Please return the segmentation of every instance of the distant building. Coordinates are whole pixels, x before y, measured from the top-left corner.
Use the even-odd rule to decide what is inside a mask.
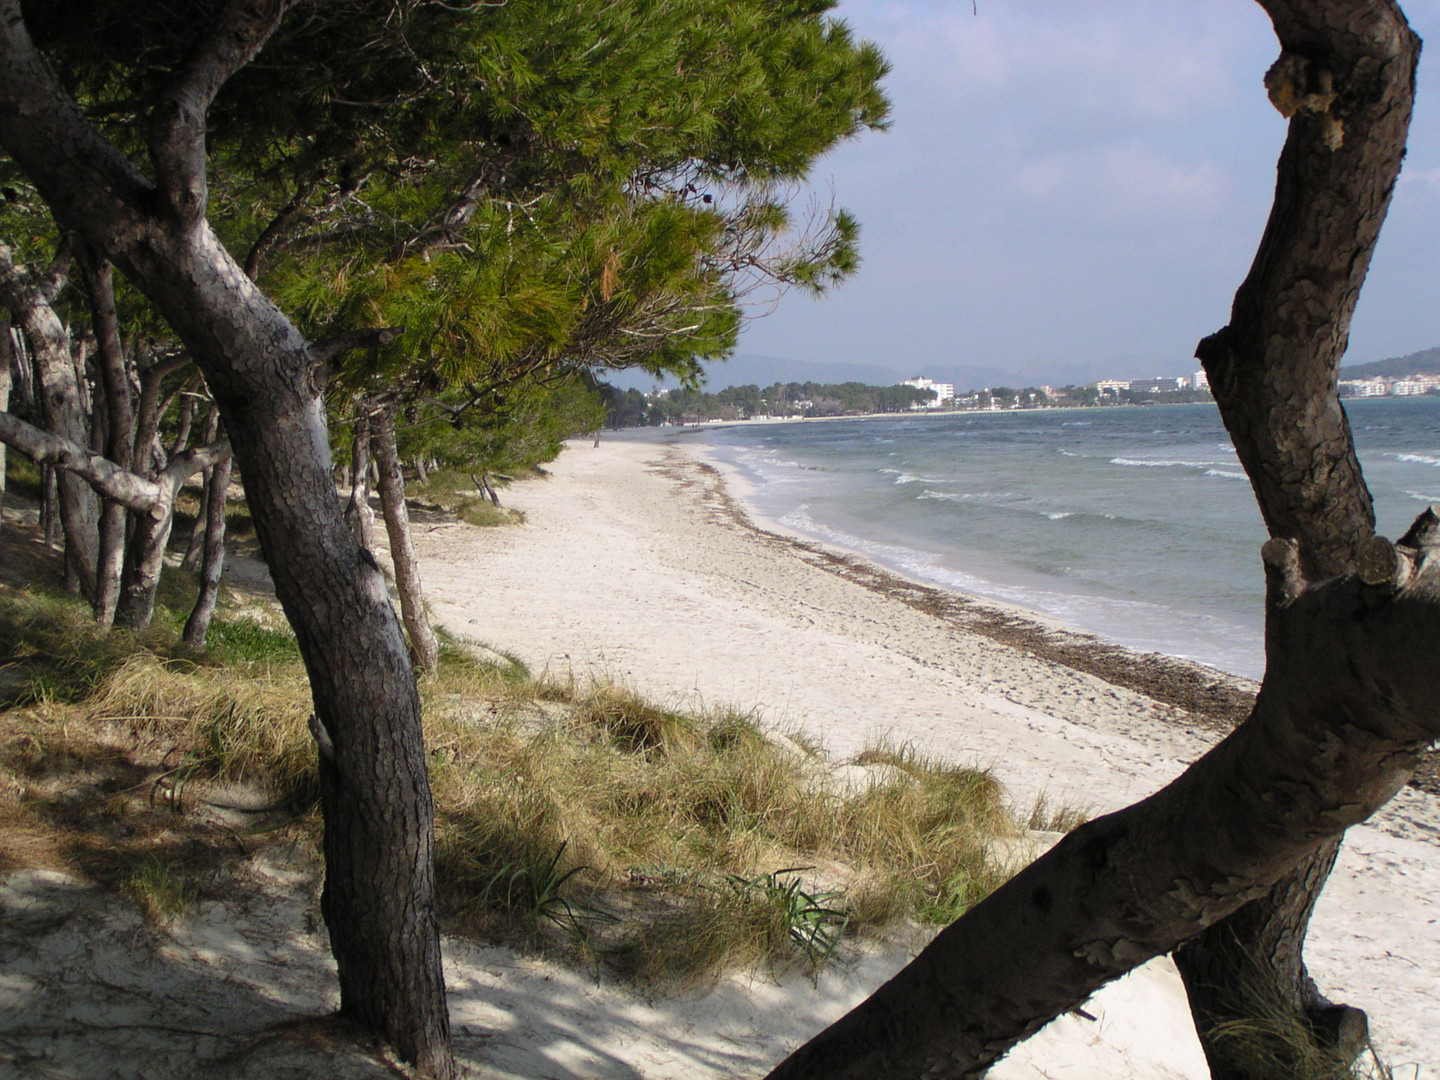
[[[1127,391],[1131,389],[1131,382],[1122,380],[1101,380],[1093,385],[1101,396],[1118,396],[1121,391]]]
[[[1342,397],[1363,397],[1361,398],[1387,396],[1391,393],[1389,380],[1381,377],[1371,379],[1357,380],[1340,380],[1338,384],[1339,392]]]
[[[1194,372],[1191,380],[1191,384],[1194,389],[1209,389],[1208,374],[1202,369]]]
[[[906,381],[902,384],[922,390],[930,390],[936,393],[937,397],[933,405],[937,406],[951,400],[955,397],[953,384],[945,383],[937,383],[927,378],[921,377],[916,377]]]
[[[1172,392],[1187,389],[1190,381],[1184,377],[1166,378],[1154,378],[1129,381],[1129,389],[1133,391],[1152,392]]]

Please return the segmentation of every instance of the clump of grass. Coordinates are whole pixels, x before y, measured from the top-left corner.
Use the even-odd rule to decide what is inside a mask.
[[[156,927],[162,927],[182,916],[193,906],[198,896],[198,891],[177,863],[152,854],[127,859],[121,870],[118,884],[121,895],[135,903],[147,923]]]
[[[5,490],[7,495],[38,503],[43,499],[43,485],[40,471],[40,467],[21,455],[17,453],[7,457],[5,480]]]
[[[607,683],[597,683],[573,702],[574,718],[578,725],[601,733],[621,748],[633,752],[677,753],[695,747],[698,738],[695,722],[690,718],[655,705],[628,688]]]
[[[1317,1039],[1305,1019],[1293,1011],[1276,1006],[1267,1008],[1262,1005],[1256,1018],[1224,1022],[1213,1029],[1211,1035],[1232,1075],[1264,1080],[1269,1077],[1284,1076],[1299,1080],[1392,1080],[1394,1073],[1368,1042],[1358,1057]]]
[[[651,703],[626,688],[605,685],[581,688],[547,685],[548,708],[563,707],[569,721],[535,725],[522,704],[487,725],[436,718],[431,741],[447,750],[435,772],[438,876],[446,906],[473,927],[492,926],[496,877],[565,851],[552,876],[564,876],[568,903],[630,910],[623,927],[587,928],[587,948],[633,978],[652,983],[699,982],[721,967],[756,964],[823,963],[844,936],[878,930],[900,919],[949,922],[1006,876],[985,853],[993,837],[1016,832],[997,782],[984,771],[946,766],[909,750],[876,749],[865,760],[888,766],[870,787],[855,794],[827,785],[824,759],[798,754],[766,738],[753,717],[733,712],[690,717]],[[800,864],[825,868],[803,876],[793,869]]]
[[[197,777],[261,781],[279,797],[313,799],[318,787],[314,741],[306,724],[312,708],[308,685],[299,662],[260,671],[250,668],[200,667],[183,661],[165,661],[147,653],[126,660],[87,703],[98,720],[130,724],[136,731],[174,741],[178,757],[177,774],[182,781]]]
[[[524,524],[526,519],[523,512],[515,509],[496,506],[487,499],[479,497],[459,502],[453,509],[459,519],[474,526],[485,527],[511,526]]]
[[[693,987],[711,981],[723,971],[767,967],[773,970],[797,967],[812,977],[834,957],[842,942],[850,918],[842,893],[811,890],[792,868],[746,878],[733,875],[720,883],[690,888],[672,899],[672,904],[657,917],[638,925],[606,957],[619,973],[640,985]]]
[[[255,537],[255,526],[253,518],[247,505],[242,502],[238,503],[227,503],[226,520],[226,534],[227,540],[241,540]]]
[[[1047,794],[1042,791],[1036,798],[1026,823],[1028,830],[1039,831],[1068,833],[1088,821],[1090,817],[1089,810],[1085,807],[1066,804],[1052,805]]]
[[[96,626],[88,605],[74,598],[29,593],[0,596],[0,654],[27,667],[31,677],[31,688],[17,696],[16,704],[30,704],[37,701],[76,702],[90,695],[125,660],[144,651],[144,643],[126,632],[105,632]]]
[[[298,644],[292,631],[287,628],[269,626],[255,619],[243,617],[217,618],[211,622],[206,639],[206,651],[214,662],[223,665],[250,665],[297,664],[301,661]]]

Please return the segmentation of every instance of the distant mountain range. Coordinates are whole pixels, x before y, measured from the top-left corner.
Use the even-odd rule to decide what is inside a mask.
[[[1401,357],[1363,364],[1342,366],[1341,375],[1346,378],[1359,379],[1382,377],[1400,377],[1419,374],[1440,375],[1440,345]]]
[[[751,384],[763,387],[778,382],[812,382],[828,384],[855,382],[879,386],[892,385],[918,375],[953,384],[958,392],[998,386],[1080,385],[1106,378],[1147,377],[1174,374],[1174,364],[1159,365],[1166,370],[1141,370],[1141,365],[1128,361],[1065,362],[1027,368],[1004,368],[974,365],[921,364],[907,369],[891,363],[866,364],[813,362],[742,353],[709,365],[704,387],[712,392],[731,387]],[[1345,378],[1395,377],[1413,374],[1440,374],[1440,346],[1402,357],[1341,368]],[[606,379],[619,388],[647,391],[658,385],[675,385],[640,372],[610,372]],[[1184,374],[1199,366],[1196,360]]]

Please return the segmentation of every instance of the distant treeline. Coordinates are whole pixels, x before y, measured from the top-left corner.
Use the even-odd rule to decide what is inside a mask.
[[[768,417],[810,417],[905,412],[915,406],[934,403],[936,392],[903,385],[881,387],[852,382],[838,384],[776,383],[766,388],[750,385],[732,387],[713,393],[707,391],[671,389],[649,397],[634,389],[623,391],[603,385],[601,391],[607,411],[607,424],[612,428]]]
[[[906,385],[874,386],[853,382],[834,384],[777,382],[764,389],[753,384],[727,388],[718,392],[678,389],[665,390],[648,396],[635,389],[621,390],[602,383],[599,387],[607,416],[607,427],[616,428],[771,418],[814,417],[901,413],[937,404],[935,391]],[[1207,390],[1159,391],[1122,391],[1102,397],[1094,387],[1041,388],[1000,386],[967,393],[944,403],[944,409],[960,411],[1138,404],[1165,404],[1212,400]]]

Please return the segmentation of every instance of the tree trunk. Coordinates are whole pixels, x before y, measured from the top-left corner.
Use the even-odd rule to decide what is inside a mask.
[[[60,520],[59,482],[56,469],[49,465],[42,467],[42,525],[45,546],[53,550],[59,550],[63,542],[63,531]]]
[[[131,466],[135,432],[135,415],[131,405],[129,373],[118,323],[113,286],[113,269],[107,261],[87,255],[80,260],[91,309],[105,410],[104,454],[118,466],[128,470]],[[91,607],[100,626],[109,626],[114,618],[119,595],[125,552],[127,512],[124,506],[112,500],[102,500],[95,589]]]
[[[198,566],[208,543],[208,523],[215,494],[214,478],[217,469],[213,468],[205,473],[200,502],[187,546],[181,564],[185,570],[192,571]],[[204,442],[209,443],[219,436],[219,409],[212,405],[207,414],[204,432]],[[226,494],[222,486],[219,496],[220,513],[223,517]],[[231,469],[226,468],[226,483],[227,487]]]
[[[370,505],[371,476],[371,419],[368,405],[362,400],[357,402],[357,412],[352,435],[352,456],[349,480],[351,489],[345,512],[345,519],[358,542],[367,550],[374,550],[374,512]]]
[[[939,935],[925,951],[867,1001],[801,1048],[770,1074],[770,1080],[837,1080],[978,1077],[1015,1044],[1111,979],[1182,942],[1265,893],[1297,862],[1385,803],[1406,782],[1426,744],[1440,732],[1440,718],[1433,706],[1440,679],[1430,657],[1440,617],[1440,566],[1432,561],[1417,575],[1413,567],[1440,554],[1428,541],[1395,553],[1397,574],[1370,586],[1351,576],[1315,584],[1302,578],[1294,542],[1273,540],[1265,546],[1273,656],[1252,717],[1173,783],[1139,804],[1086,824]],[[1371,693],[1368,673],[1384,669],[1391,680],[1385,700]],[[1403,592],[1393,582],[1411,577]]]
[[[1197,352],[1272,536],[1299,540],[1305,578],[1315,581],[1355,571],[1358,552],[1374,531],[1374,517],[1336,382],[1355,306],[1400,168],[1410,118],[1419,45],[1394,3],[1260,0],[1273,20],[1283,53],[1265,78],[1271,100],[1291,122],[1281,155],[1272,214],[1249,275],[1237,292],[1229,325],[1200,344]],[[1306,973],[1302,949],[1311,914],[1338,852],[1339,838],[1307,857],[1266,895],[1187,945],[1176,957],[1215,1080],[1239,1080],[1253,1075],[1215,1031],[1225,1022],[1252,1019],[1258,1009],[1286,1008],[1322,1042],[1353,1056],[1363,1049],[1366,1027],[1363,1012],[1328,1002]]]
[[[440,1080],[454,1075],[434,898],[432,805],[415,678],[381,572],[346,527],[333,484],[318,369],[296,329],[234,262],[206,219],[205,118],[214,94],[263,44],[286,9],[283,3],[228,2],[218,7],[171,83],[162,90],[145,130],[155,177],[153,183],[85,120],[27,34],[19,0],[0,0],[0,143],[37,187],[58,221],[107,256],[162,313],[204,373],[232,442],[261,546],[309,673],[315,709],[312,730],[319,746],[326,875],[322,906],[338,968],[342,1014],[387,1040],[403,1059]]]
[[[200,588],[195,605],[185,625],[182,635],[183,642],[192,649],[204,649],[209,625],[215,611],[223,569],[226,520],[226,495],[232,472],[231,462],[227,460],[210,468],[208,483],[210,491],[205,508],[203,558],[200,574]]]
[[[177,432],[171,447],[171,456],[183,451],[189,442],[194,416],[196,401],[192,390],[189,388],[182,394],[177,425]]]
[[[13,264],[9,247],[0,243],[0,296],[24,331],[35,371],[41,418],[50,432],[83,446],[89,444],[90,431],[81,388],[70,351],[69,333],[49,302],[60,285],[40,282],[27,268]],[[67,581],[88,600],[94,600],[98,551],[98,501],[89,486],[66,471],[57,476],[59,521],[64,533]]]
[[[10,402],[12,381],[11,374],[15,359],[8,312],[0,313],[0,411],[8,411]],[[4,529],[4,508],[7,477],[7,458],[8,448],[4,443],[0,443],[0,534]]]
[[[379,477],[379,490],[404,623],[418,667],[426,673],[434,673],[438,665],[438,643],[426,615],[418,558],[414,549],[405,501],[405,485],[396,443],[394,406],[389,406],[373,414],[371,441]]]
[[[155,598],[173,520],[175,490],[169,488],[147,511],[134,515],[130,539],[125,555],[124,570],[113,624],[141,633],[148,629],[153,617]]]
[[[1305,974],[1301,953],[1305,928],[1345,828],[1391,798],[1440,726],[1433,704],[1440,692],[1433,654],[1440,617],[1440,568],[1429,561],[1440,522],[1427,514],[1397,548],[1373,535],[1373,516],[1336,390],[1336,375],[1356,300],[1399,168],[1409,120],[1418,43],[1391,0],[1260,0],[1272,16],[1284,51],[1266,81],[1272,98],[1292,122],[1279,169],[1275,208],[1250,275],[1237,294],[1230,326],[1203,342],[1198,351],[1273,538],[1267,545],[1266,674],[1254,713],[1239,729],[1168,788],[1141,804],[1082,828],[955,924],[880,992],[782,1063],[771,1078],[977,1077],[1016,1042],[1120,972],[1189,940],[1177,955],[1215,1078],[1241,1077],[1215,1030],[1220,1020],[1253,1018],[1255,985],[1289,1003],[1325,1040],[1348,1048],[1362,1031],[1362,1014],[1324,1002]],[[1294,1075],[1283,1062],[1268,1080]]]

